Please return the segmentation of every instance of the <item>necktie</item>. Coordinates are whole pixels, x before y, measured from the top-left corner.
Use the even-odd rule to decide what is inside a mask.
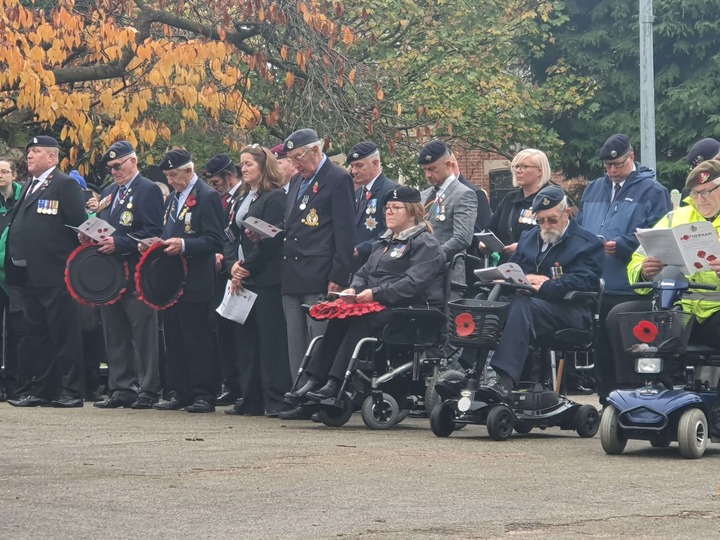
[[[312,176],[311,178],[305,179],[302,182],[299,189],[297,199],[299,200],[302,196],[309,186],[312,180]]]
[[[115,199],[112,210],[114,211],[118,206],[123,199],[124,199],[127,188],[126,186],[122,186],[119,191],[117,196]]]
[[[229,205],[229,203],[231,196],[229,193],[225,193],[222,197],[222,203],[223,209],[227,209]]]
[[[31,185],[27,192],[26,197],[28,197],[32,194],[33,194],[35,190],[40,182],[41,181],[37,178],[33,178]]]
[[[435,201],[437,197],[437,194],[440,188],[434,187],[430,195],[426,201],[424,205],[424,206],[426,213],[430,210],[429,209]]]
[[[620,183],[615,183],[613,189],[613,195],[611,201],[612,203],[616,199],[621,187]]]
[[[357,202],[356,210],[360,209],[362,205],[364,200],[366,199],[366,195],[368,191],[364,186],[362,187],[361,187]]]
[[[170,222],[174,223],[176,221],[176,217],[178,201],[178,195],[176,192],[173,196],[169,213]]]

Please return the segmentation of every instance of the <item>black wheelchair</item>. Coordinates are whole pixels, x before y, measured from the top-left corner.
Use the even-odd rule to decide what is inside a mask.
[[[486,300],[466,299],[449,303],[450,317],[449,341],[453,345],[480,349],[474,369],[469,370],[464,380],[440,379],[435,389],[443,400],[433,408],[430,418],[431,429],[437,437],[447,437],[460,427],[469,424],[485,425],[491,438],[499,441],[507,439],[514,431],[525,435],[536,428],[560,427],[565,430],[575,430],[581,438],[592,437],[597,433],[600,420],[598,412],[593,406],[578,404],[561,395],[564,361],[568,354],[589,353],[593,348],[599,322],[599,311],[605,282],[601,280],[596,292],[570,292],[563,300],[570,302],[582,300],[591,301],[592,325],[587,329],[560,329],[539,339],[535,345],[540,351],[540,359],[551,358],[551,385],[542,383],[545,376],[541,375],[540,381],[521,382],[513,393],[512,403],[499,402],[480,385],[480,378],[488,353],[496,347],[505,329],[506,318],[511,303],[499,300],[504,290],[525,290],[531,294],[535,292],[531,287],[505,282],[494,282]]]

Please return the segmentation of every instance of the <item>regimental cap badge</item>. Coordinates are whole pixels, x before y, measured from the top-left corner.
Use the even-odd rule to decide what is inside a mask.
[[[548,197],[544,197],[542,200],[542,205],[544,206],[548,206],[550,203],[550,199]]]
[[[112,159],[114,159],[116,157],[116,153],[114,151],[110,151],[109,153],[109,157]]]
[[[38,144],[38,140],[36,136],[34,139],[33,137],[33,142],[34,144]]]
[[[294,143],[291,141],[287,141],[286,146],[286,147],[290,150],[294,148]]]
[[[616,150],[613,150],[610,152],[610,156],[613,158],[617,157],[617,152]]]
[[[170,159],[168,159],[167,162],[168,167],[171,168],[173,167],[173,165]]]
[[[425,161],[428,162],[432,161],[432,159],[433,159],[431,155],[426,155],[425,157]]]
[[[394,189],[393,192],[393,199],[395,199],[395,201],[398,197],[397,189]]]
[[[707,182],[710,177],[710,173],[708,172],[703,172],[699,174],[699,183],[702,184],[706,182]]]
[[[352,157],[355,159],[359,158],[359,153],[356,152],[352,154]]]

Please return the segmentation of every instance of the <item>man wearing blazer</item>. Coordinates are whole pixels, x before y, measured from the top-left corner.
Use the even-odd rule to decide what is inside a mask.
[[[118,254],[127,262],[129,273],[128,287],[120,300],[110,305],[102,306],[101,310],[107,345],[109,398],[93,405],[102,409],[129,407],[136,409],[149,409],[158,401],[160,389],[159,360],[158,312],[138,299],[135,289],[135,269],[140,259],[137,240],[161,236],[163,227],[163,195],[157,184],[139,174],[137,153],[129,141],[119,141],[111,145],[102,159],[116,182],[103,190],[99,203],[93,199],[89,204],[90,209],[96,209],[97,215],[116,229],[112,236],[101,241],[100,252],[110,255]]]
[[[386,230],[384,208],[381,203],[386,193],[397,188],[397,184],[391,181],[383,174],[379,151],[376,145],[370,141],[362,141],[349,150],[346,160],[355,184],[361,186],[355,193],[355,209],[356,243],[353,261],[353,270],[357,271],[367,260],[370,254],[372,245]]]
[[[219,370],[216,345],[213,337],[210,319],[211,303],[215,301],[216,281],[216,254],[222,251],[222,205],[219,193],[200,180],[195,173],[190,153],[183,149],[173,149],[164,156],[159,165],[175,191],[168,199],[165,211],[163,235],[166,253],[171,256],[182,255],[186,257],[188,270],[183,293],[178,303],[167,309],[164,315],[164,323],[168,368],[169,389],[175,394],[171,400],[152,406],[159,410],[178,410],[184,408],[189,412],[203,413],[215,411],[216,396],[219,385]]]
[[[39,348],[35,357],[19,359],[27,366],[22,370],[32,377],[27,387],[21,390],[23,397],[8,402],[13,406],[26,407],[44,406],[67,407],[83,407],[82,346],[78,307],[67,290],[64,280],[65,265],[69,254],[79,245],[76,233],[65,225],[78,226],[87,219],[83,192],[77,182],[57,169],[59,158],[59,145],[53,137],[36,136],[27,145],[27,167],[33,178],[24,188],[14,209],[8,235],[5,267],[8,284],[20,287],[29,335]]]
[[[311,339],[323,333],[326,324],[311,320],[302,309],[302,304],[313,304],[330,292],[339,292],[348,286],[352,271],[352,258],[355,245],[355,209],[352,178],[345,170],[331,163],[322,151],[323,143],[313,129],[300,129],[289,136],[284,142],[284,149],[299,171],[291,181],[285,215],[285,230],[282,281],[283,307],[287,323],[291,376],[296,375],[303,356]]]
[[[433,228],[433,233],[440,242],[449,263],[457,253],[465,252],[472,242],[477,213],[477,197],[473,191],[459,182],[452,170],[452,159],[448,149],[442,141],[431,141],[420,150],[418,161],[431,187],[421,192],[422,200],[427,212],[427,218]],[[460,261],[452,270],[452,281],[465,284],[465,272],[464,261]],[[450,299],[459,298],[456,292]]]

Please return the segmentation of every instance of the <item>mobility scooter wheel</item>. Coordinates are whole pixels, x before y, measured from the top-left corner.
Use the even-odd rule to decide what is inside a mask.
[[[591,438],[595,436],[598,431],[600,423],[600,417],[595,407],[588,405],[583,405],[577,410],[575,417],[575,427],[576,431],[581,438]]]
[[[352,399],[347,394],[343,394],[341,402],[341,407],[337,407],[321,409],[316,413],[320,422],[329,427],[339,427],[348,422],[352,415],[354,409]]]
[[[363,403],[361,411],[362,419],[367,427],[374,430],[381,430],[388,429],[398,422],[400,410],[396,400],[390,395],[386,393],[382,393],[382,398],[378,404],[372,394],[367,396]]]
[[[437,404],[439,404],[442,400],[438,393],[435,390],[435,384],[441,379],[446,379],[450,381],[461,381],[465,380],[465,374],[456,370],[447,370],[438,373],[429,379],[428,385],[426,389],[424,405],[428,414],[431,414]]]
[[[531,425],[520,422],[517,422],[514,427],[514,431],[520,434],[527,434],[531,432],[533,428]]]
[[[504,405],[494,407],[489,413],[487,417],[486,426],[489,434],[491,438],[497,441],[502,441],[508,439],[514,429],[515,418],[514,414],[510,408]]]
[[[657,436],[649,440],[652,447],[657,448],[665,448],[669,447],[672,441],[665,437]]]
[[[683,457],[690,459],[698,459],[704,454],[708,440],[708,426],[706,417],[703,411],[696,408],[685,410],[679,419],[677,436],[680,452]]]
[[[601,443],[604,451],[610,455],[620,455],[624,450],[627,443],[627,436],[618,424],[618,410],[613,406],[607,405],[603,411],[599,427]]]
[[[455,412],[450,404],[446,402],[442,402],[437,404],[430,414],[430,424],[432,432],[438,437],[448,437],[454,431],[455,425]]]

